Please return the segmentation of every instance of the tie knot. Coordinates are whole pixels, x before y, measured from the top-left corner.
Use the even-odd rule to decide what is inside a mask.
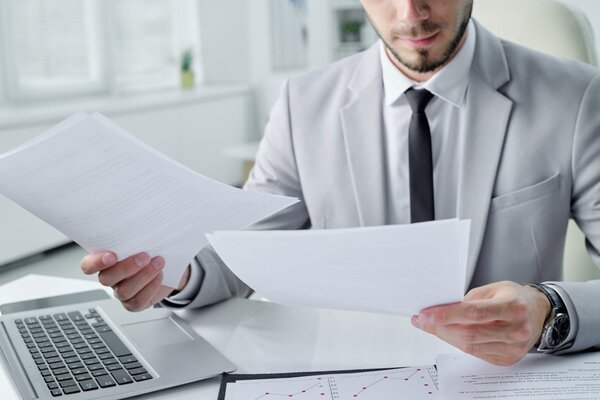
[[[424,89],[417,90],[410,88],[405,93],[407,100],[411,107],[413,113],[423,113],[427,105],[434,95],[430,92]]]

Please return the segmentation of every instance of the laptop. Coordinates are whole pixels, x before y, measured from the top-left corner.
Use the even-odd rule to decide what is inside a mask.
[[[169,310],[156,307],[137,314],[126,311],[118,301],[109,297],[102,289],[9,304],[0,306],[0,358],[14,385],[23,399],[120,399],[160,390],[216,376],[236,369],[234,365],[191,329],[189,325]]]

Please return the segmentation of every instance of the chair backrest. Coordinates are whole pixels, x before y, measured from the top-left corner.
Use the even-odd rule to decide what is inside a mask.
[[[503,38],[552,55],[576,59],[597,66],[598,60],[595,48],[593,31],[589,22],[582,11],[555,0],[474,0],[473,16],[488,29],[497,35]]]
[[[586,17],[581,11],[554,0],[474,0],[473,17],[498,36],[534,49],[556,56],[576,59],[598,67],[598,59],[595,50],[593,31]],[[570,220],[566,239],[564,261],[564,279],[570,281],[579,281],[600,278],[600,272],[587,253],[585,246],[585,237],[574,222]]]

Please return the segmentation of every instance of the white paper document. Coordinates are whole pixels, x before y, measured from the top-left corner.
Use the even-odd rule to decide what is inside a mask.
[[[495,366],[479,359],[463,354],[446,354],[438,356],[437,361],[439,376],[440,394],[438,398],[452,400],[493,399],[529,400],[534,399],[563,400],[600,400],[600,353],[586,353],[577,355],[561,356],[527,354],[517,365],[506,367]]]
[[[227,385],[225,400],[246,400],[296,398],[304,400],[339,400],[350,399],[373,400],[422,399],[437,400],[437,373],[434,366],[426,366],[377,371],[314,375],[310,375],[288,378],[275,378],[240,380]]]
[[[446,220],[415,224],[327,230],[216,232],[207,236],[211,244],[229,268],[241,279],[261,295],[280,304],[412,315],[429,306],[462,301],[464,293],[470,221]]]
[[[30,212],[62,232],[91,253],[113,250],[121,260],[144,250],[152,256],[161,255],[166,261],[163,284],[176,288],[184,270],[194,256],[206,243],[205,232],[221,229],[242,229],[297,202],[297,199],[248,192],[225,185],[205,177],[159,153],[120,128],[100,114],[78,113],[25,144],[0,156],[0,192]]]

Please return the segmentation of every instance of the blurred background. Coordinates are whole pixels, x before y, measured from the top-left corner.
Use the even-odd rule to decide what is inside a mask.
[[[40,133],[77,111],[99,111],[127,130],[161,151],[203,174],[231,185],[242,185],[270,109],[285,78],[365,49],[377,40],[357,0],[0,0],[0,154]],[[66,243],[64,236],[0,196],[0,266]],[[600,2],[596,0],[563,0],[566,4],[582,9],[595,31],[595,47],[600,54]]]

